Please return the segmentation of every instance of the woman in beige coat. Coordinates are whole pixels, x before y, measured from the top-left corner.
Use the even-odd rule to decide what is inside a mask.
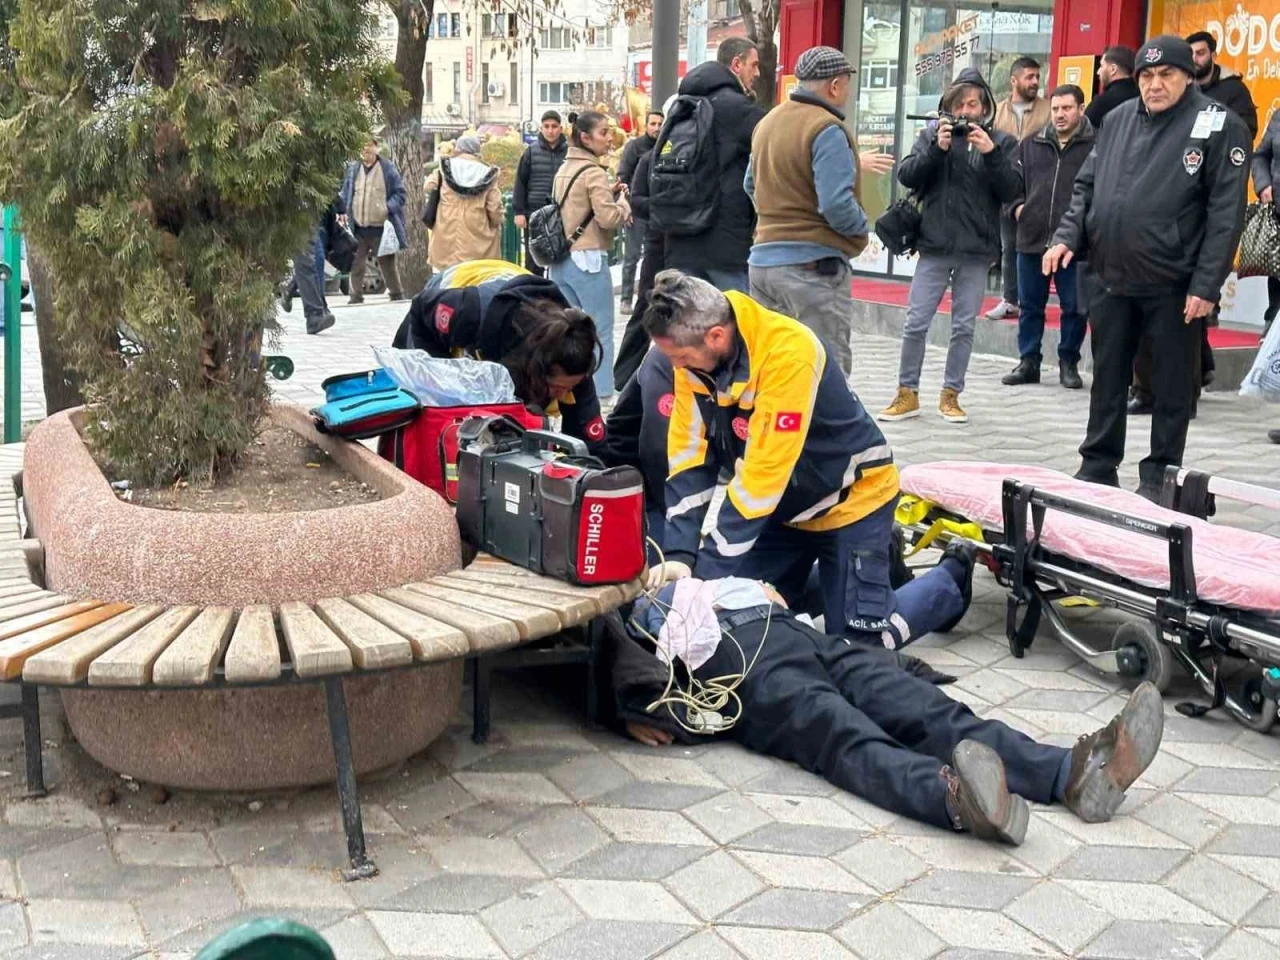
[[[442,159],[440,168],[428,177],[424,188],[428,206],[423,220],[429,220],[433,192],[440,191],[434,222],[426,223],[431,229],[428,261],[435,270],[441,270],[465,261],[498,259],[500,251],[500,235],[503,219],[503,204],[498,184],[499,168],[485,163],[479,157],[481,146],[479,137],[467,136],[457,139],[453,156]]]
[[[614,394],[612,375],[614,347],[614,301],[612,280],[608,259],[616,230],[632,218],[625,183],[610,184],[608,173],[601,163],[613,144],[606,116],[594,111],[587,111],[577,116],[565,160],[554,178],[553,197],[561,206],[561,217],[570,237],[586,224],[577,240],[573,243],[570,257],[547,268],[547,277],[556,282],[568,301],[593,317],[603,349],[603,358],[594,375],[596,390],[601,399]]]

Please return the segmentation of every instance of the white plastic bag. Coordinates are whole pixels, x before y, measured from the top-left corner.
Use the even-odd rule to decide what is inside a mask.
[[[1280,403],[1280,322],[1273,323],[1262,344],[1248,374],[1242,383],[1240,390],[1240,396],[1257,397],[1269,402]]]
[[[377,254],[380,257],[397,254],[399,248],[399,242],[392,222],[389,218],[384,224]]]
[[[513,382],[508,369],[497,363],[471,359],[444,359],[432,357],[423,350],[404,350],[391,347],[374,346],[373,351],[379,365],[385,368],[397,385],[415,395],[426,406],[439,407],[517,402]]]

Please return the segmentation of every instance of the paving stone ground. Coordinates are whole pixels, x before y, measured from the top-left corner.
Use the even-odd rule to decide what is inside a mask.
[[[584,726],[573,676],[524,673],[498,677],[492,742],[474,746],[462,711],[444,737],[422,756],[362,785],[370,848],[383,873],[372,881],[344,885],[335,878],[345,852],[332,789],[264,798],[177,795],[161,806],[117,781],[122,803],[98,808],[89,788],[113,780],[70,744],[50,696],[45,735],[54,793],[40,802],[9,798],[0,827],[0,955],[58,960],[190,956],[216,934],[250,915],[293,916],[323,931],[342,960],[391,957],[671,960],[900,960],[1077,957],[1122,960],[1273,958],[1280,947],[1280,734],[1258,735],[1217,714],[1191,721],[1171,709],[1193,690],[1183,683],[1169,694],[1165,747],[1113,822],[1089,827],[1059,808],[1035,807],[1025,845],[1008,850],[899,819],[791,766],[724,743],[652,750]],[[982,574],[971,610],[953,634],[924,638],[912,651],[961,678],[949,694],[1036,737],[1064,745],[1111,718],[1124,692],[1043,635],[1023,660],[1011,659],[1003,637],[1004,593]],[[997,384],[1010,361],[975,356],[964,398],[973,422],[954,427],[931,415],[887,429],[900,461],[985,458],[1073,469],[1088,397],[1050,385],[1012,389]],[[368,343],[389,343],[403,305],[336,306],[338,326],[318,338],[303,335],[299,316],[286,318],[283,345],[299,372],[277,391],[285,399],[314,403],[323,377],[369,364]],[[1188,463],[1273,486],[1280,478],[1280,450],[1263,436],[1277,414],[1231,396],[1210,394],[1190,432]],[[855,385],[871,407],[888,401],[894,385],[897,343],[869,338],[855,343]],[[20,724],[0,722],[0,782],[20,780]],[[1071,610],[1065,614],[1104,644],[1116,620],[1101,611]],[[1255,510],[1230,513],[1232,521],[1280,534],[1280,518]],[[928,399],[940,383],[941,354],[931,349],[924,377]],[[1136,460],[1146,436],[1135,434],[1129,447]]]

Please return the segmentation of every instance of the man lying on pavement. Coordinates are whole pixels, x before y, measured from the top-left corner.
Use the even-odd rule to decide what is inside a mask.
[[[751,749],[790,761],[887,810],[933,825],[1015,845],[1022,843],[1029,823],[1028,801],[1062,804],[1087,823],[1108,821],[1123,802],[1125,792],[1155,758],[1163,733],[1163,703],[1155,686],[1144,682],[1110,724],[1080,739],[1071,750],[1038,743],[999,721],[978,719],[966,704],[950,699],[928,679],[929,669],[909,672],[904,655],[819,632],[794,617],[771,586],[739,577],[708,581],[685,577],[636,602],[626,636],[618,637],[612,680],[619,718],[633,738],[654,746],[711,734],[727,735]]]

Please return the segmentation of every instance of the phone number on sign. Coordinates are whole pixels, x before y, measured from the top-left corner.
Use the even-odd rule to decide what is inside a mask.
[[[916,76],[919,77],[952,63],[957,59],[978,51],[979,42],[980,38],[975,36],[967,40],[960,41],[935,53],[924,56],[917,60],[914,70]]]

